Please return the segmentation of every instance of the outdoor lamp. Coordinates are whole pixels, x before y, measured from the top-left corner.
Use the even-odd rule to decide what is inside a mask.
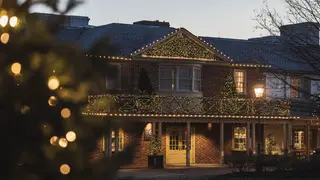
[[[256,98],[260,98],[263,97],[264,92],[264,88],[263,85],[256,85],[258,86],[254,87],[254,90]]]

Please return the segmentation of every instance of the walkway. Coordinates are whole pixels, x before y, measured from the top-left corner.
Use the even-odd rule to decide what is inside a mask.
[[[219,175],[230,173],[230,169],[223,167],[224,168],[219,167],[213,168],[196,168],[198,167],[185,168],[171,167],[169,168],[159,170],[155,169],[123,169],[119,170],[118,177],[120,179],[127,180],[131,179],[138,180],[162,180],[168,179],[173,180],[177,179],[178,180],[189,179],[187,180],[194,179],[207,180],[206,176],[207,177]]]

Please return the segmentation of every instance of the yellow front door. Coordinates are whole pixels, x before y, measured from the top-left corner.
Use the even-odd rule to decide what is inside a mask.
[[[186,133],[185,128],[179,127],[169,127],[167,128],[166,147],[166,163],[169,164],[185,164],[186,162]],[[191,143],[190,158],[190,162],[193,163],[194,161],[194,153],[193,155],[194,149],[194,133],[191,133],[191,140],[190,138]]]

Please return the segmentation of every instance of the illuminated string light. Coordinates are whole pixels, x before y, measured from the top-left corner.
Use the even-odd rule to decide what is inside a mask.
[[[56,106],[57,102],[57,98],[55,96],[51,96],[48,101],[48,104],[51,106]]]
[[[54,136],[50,138],[50,144],[52,145],[56,145],[58,140],[58,137],[56,136]]]
[[[58,143],[60,147],[61,146],[62,148],[66,148],[68,144],[68,141],[64,138],[60,138]]]
[[[10,38],[10,35],[7,33],[3,33],[0,38],[0,39],[3,44],[7,44]]]
[[[8,24],[8,22],[9,19],[7,15],[2,15],[0,18],[0,24],[3,28],[4,27]]]
[[[66,139],[70,142],[74,142],[76,139],[76,133],[72,131],[69,131],[66,135]]]
[[[71,112],[70,109],[66,108],[63,108],[61,111],[61,116],[65,119],[69,118],[71,116]]]
[[[9,23],[11,27],[16,27],[18,23],[18,18],[15,16],[14,16],[10,18]]]
[[[64,164],[60,166],[60,170],[61,174],[65,175],[69,174],[71,169],[69,165],[68,164]]]
[[[58,88],[60,85],[60,83],[57,77],[55,76],[51,76],[48,81],[48,85],[49,89],[54,90],[58,89]]]
[[[20,63],[16,62],[17,63],[13,63],[11,66],[11,69],[12,73],[16,74],[14,75],[20,74],[22,67]]]

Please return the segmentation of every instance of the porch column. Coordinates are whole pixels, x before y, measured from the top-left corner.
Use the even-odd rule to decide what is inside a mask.
[[[256,133],[255,128],[256,124],[254,122],[252,125],[252,143],[253,153],[256,153]]]
[[[118,153],[119,151],[119,130],[117,127],[114,132],[115,134],[115,153]]]
[[[306,125],[305,134],[305,148],[307,157],[309,157],[310,153],[310,124],[308,124]]]
[[[224,157],[224,122],[220,121],[220,164],[223,165]]]
[[[288,141],[289,151],[291,152],[293,148],[292,143],[293,143],[292,140],[293,142],[292,137],[292,122],[289,122],[288,127]]]
[[[317,129],[317,149],[320,148],[320,130],[318,126]]]
[[[284,140],[284,155],[286,156],[288,153],[288,142],[287,129],[287,125],[285,122],[283,125]]]
[[[187,144],[186,151],[186,166],[189,167],[190,167],[190,139],[191,141],[190,133],[191,135],[190,130],[190,122],[187,122],[187,126],[186,137],[186,146]]]
[[[112,131],[110,131],[108,132],[104,135],[103,148],[104,146],[104,153],[107,158],[111,158],[112,152]]]
[[[246,151],[249,156],[251,149],[250,132],[250,127],[251,123],[249,122],[247,122],[247,126],[246,137]]]
[[[156,134],[156,123],[154,121],[152,124],[152,135],[155,136]]]
[[[158,136],[161,142],[162,136],[162,124],[160,121],[158,124]]]

